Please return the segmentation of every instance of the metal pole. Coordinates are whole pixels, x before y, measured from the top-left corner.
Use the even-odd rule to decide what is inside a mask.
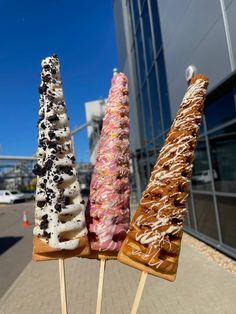
[[[0,160],[30,160],[34,161],[32,160],[37,160],[37,157],[35,156],[13,156],[5,155],[7,156],[1,155],[0,156]]]
[[[214,207],[216,220],[217,234],[218,232],[219,241],[222,245],[223,241],[222,238],[220,220],[218,206],[215,191],[215,187],[213,171],[211,159],[211,155],[210,148],[209,140],[207,132],[207,128],[205,115],[203,115],[203,123],[205,131],[206,148],[207,152],[208,162],[211,175],[212,179],[211,177],[212,192]]]
[[[92,121],[90,121],[80,126],[72,131],[71,130],[71,135],[73,135],[77,133],[83,129],[89,126],[95,122]]]
[[[74,135],[71,136],[72,145],[73,153],[75,158],[76,158],[76,154],[75,147]]]
[[[231,69],[231,71],[235,70],[234,54],[233,53],[232,43],[230,34],[228,20],[226,12],[225,4],[224,0],[220,0],[222,14],[224,26],[226,36],[226,40],[227,44],[229,57]]]

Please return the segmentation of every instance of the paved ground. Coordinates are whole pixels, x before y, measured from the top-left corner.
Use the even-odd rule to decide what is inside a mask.
[[[15,280],[22,271],[24,269],[31,259],[32,245],[32,232],[33,224],[28,228],[22,228],[22,223],[23,211],[27,210],[30,223],[34,222],[33,221],[33,215],[34,203],[32,200],[31,202],[15,204],[11,205],[0,204],[0,297],[4,294],[9,287]]]
[[[32,240],[32,225],[26,229],[21,227],[23,210],[28,210],[29,220],[33,223],[33,210],[34,202],[0,206],[0,297],[5,293],[0,301],[0,314],[49,314],[60,313],[60,303],[58,269],[58,261],[35,263],[31,262]],[[214,313],[218,314],[236,313],[236,300],[235,296],[236,286],[236,276],[228,272],[213,261],[198,252],[196,248],[189,245],[189,240],[186,236],[183,242],[178,274],[176,282],[172,283],[150,276],[148,277],[139,309],[139,313],[148,314],[166,313],[195,314]],[[99,262],[95,260],[73,258],[66,260],[66,271],[69,314],[85,313],[95,313],[99,266]],[[140,276],[139,272],[115,261],[108,261],[105,274],[104,293],[102,313],[117,314],[129,313],[132,305]]]
[[[184,239],[183,243],[177,279],[174,284],[152,276],[148,277],[138,313],[149,314],[199,314],[227,314],[236,313],[236,276],[228,272],[192,247]],[[17,280],[0,301],[0,314],[49,314],[60,313],[59,281],[58,276],[58,261],[36,263],[30,262]],[[81,313],[85,314],[95,313],[96,299],[99,269],[99,262],[95,260],[72,258],[66,261],[66,271],[69,314],[76,314]],[[105,273],[104,293],[102,313],[117,314],[129,313],[135,294],[140,274],[139,272],[116,261],[108,261]]]

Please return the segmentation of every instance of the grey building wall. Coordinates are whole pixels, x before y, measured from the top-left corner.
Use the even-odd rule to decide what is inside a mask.
[[[186,0],[180,0],[176,1],[168,0],[163,1],[158,1],[159,12],[162,34],[166,68],[172,119],[174,117],[186,87],[185,74],[184,72],[188,65],[193,64],[197,67],[198,72],[204,72],[209,78],[209,89],[213,88],[225,77],[232,71],[230,60],[222,11],[221,0],[200,0],[196,1]],[[236,55],[236,37],[233,32],[236,28],[236,0],[231,1],[225,0],[226,13],[228,18],[230,35],[234,52],[234,58]]]

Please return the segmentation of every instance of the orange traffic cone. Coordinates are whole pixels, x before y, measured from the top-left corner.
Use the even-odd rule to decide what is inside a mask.
[[[28,220],[27,211],[24,211],[23,214],[23,219],[22,226],[25,228],[29,227],[30,224]]]

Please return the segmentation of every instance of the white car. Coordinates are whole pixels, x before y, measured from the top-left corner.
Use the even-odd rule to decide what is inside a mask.
[[[13,191],[7,190],[0,190],[0,203],[5,203],[12,204],[16,202],[25,201],[25,197],[24,194],[19,192],[20,191],[14,190]]]
[[[198,173],[195,173],[192,178],[193,181],[204,183],[209,183],[211,180],[212,176],[210,170],[204,170]],[[217,172],[213,169],[213,178],[216,179],[218,178]]]
[[[35,198],[35,192],[25,192],[24,194],[23,192],[25,199],[26,200],[31,200]]]

